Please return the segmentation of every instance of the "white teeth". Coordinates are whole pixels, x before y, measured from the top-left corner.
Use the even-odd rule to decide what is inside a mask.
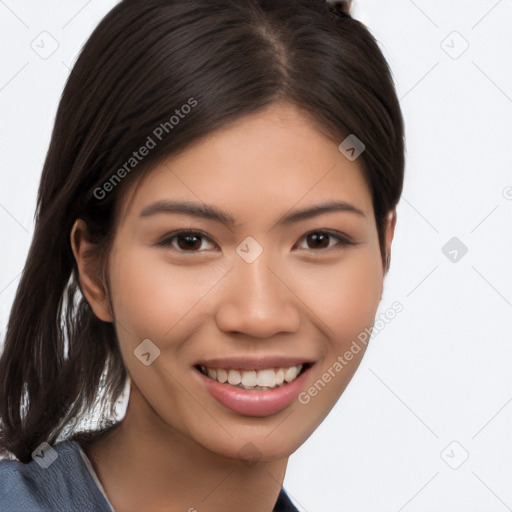
[[[231,369],[213,368],[207,368],[201,365],[201,369],[204,374],[221,383],[225,383],[245,389],[255,389],[257,390],[270,389],[281,386],[285,383],[289,383],[296,379],[302,368],[303,364],[286,368],[272,368],[260,370],[251,370],[247,371]]]
[[[253,387],[257,385],[261,385],[258,380],[257,372],[255,371],[246,371],[242,373],[241,381],[243,385],[249,387]]]
[[[271,387],[275,387],[276,383],[276,378],[274,369],[265,369],[258,372],[257,381],[257,385]]]
[[[298,373],[297,368],[298,367],[291,367],[287,369],[284,375],[284,379],[286,382],[290,382],[294,380],[297,376]]]
[[[228,373],[228,383],[232,385],[237,385],[241,383],[242,379],[241,373],[240,372],[236,370],[230,369]]]
[[[217,370],[216,381],[217,379],[220,383],[224,383],[227,382],[228,378],[228,374],[226,370],[224,369],[217,369]]]

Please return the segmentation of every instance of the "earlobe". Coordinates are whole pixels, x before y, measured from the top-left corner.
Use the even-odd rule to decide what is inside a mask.
[[[97,272],[99,261],[97,245],[89,241],[88,236],[87,224],[81,219],[77,219],[75,222],[71,231],[70,238],[71,247],[77,264],[79,284],[82,292],[94,313],[99,319],[105,322],[112,322],[113,318],[108,299],[107,291],[103,282],[98,276]]]

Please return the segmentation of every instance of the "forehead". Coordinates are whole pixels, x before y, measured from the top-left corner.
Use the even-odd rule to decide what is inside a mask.
[[[164,160],[139,181],[124,209],[125,216],[137,215],[152,202],[179,199],[213,204],[239,214],[242,218],[237,218],[241,223],[263,213],[281,215],[294,205],[303,206],[326,200],[340,200],[352,203],[371,217],[373,213],[370,191],[363,173],[361,159],[350,161],[338,149],[339,141],[335,141],[325,135],[307,115],[287,104],[275,104],[263,111],[247,116],[191,145],[187,150]]]

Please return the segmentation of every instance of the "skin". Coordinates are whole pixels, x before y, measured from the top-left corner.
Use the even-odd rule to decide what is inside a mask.
[[[363,356],[363,349],[306,405],[297,400],[278,413],[262,417],[240,415],[223,406],[201,387],[194,365],[198,360],[229,355],[299,355],[316,362],[309,371],[305,391],[346,352],[359,333],[372,326],[382,294],[384,274],[370,192],[363,175],[360,160],[350,161],[338,150],[338,143],[322,133],[308,117],[286,103],[276,103],[260,113],[248,116],[161,163],[134,186],[121,205],[113,244],[108,261],[109,300],[106,287],[96,277],[95,261],[86,255],[96,248],[88,242],[85,223],[76,221],[71,237],[83,293],[99,319],[115,323],[123,358],[132,382],[127,412],[120,427],[88,448],[87,453],[116,512],[140,511],[259,512],[272,510],[283,482],[289,456],[302,445],[329,413],[350,381]],[[217,206],[237,219],[234,227],[180,213],[159,213],[141,218],[141,211],[158,200],[187,200]],[[363,215],[342,211],[326,213],[289,225],[277,224],[286,213],[332,200],[346,201],[362,211]],[[175,231],[190,228],[204,232],[191,251],[175,237],[164,246],[155,245]],[[250,235],[264,248],[260,256],[249,264],[235,252],[238,245]],[[145,339],[149,339],[161,350],[160,356],[147,367],[132,352]],[[322,229],[348,237],[355,245],[342,245],[332,236],[316,242],[305,236]],[[389,213],[386,231],[386,251],[390,251],[396,219],[395,211]],[[249,442],[256,447],[255,463],[250,464],[241,457]]]

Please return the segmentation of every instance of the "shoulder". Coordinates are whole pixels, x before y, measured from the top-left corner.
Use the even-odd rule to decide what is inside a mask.
[[[53,512],[57,510],[76,511],[93,510],[101,512],[112,512],[110,507],[97,487],[84,461],[79,444],[74,441],[68,440],[51,446],[46,443],[28,464],[24,464],[18,461],[8,460],[0,460],[0,512]]]

